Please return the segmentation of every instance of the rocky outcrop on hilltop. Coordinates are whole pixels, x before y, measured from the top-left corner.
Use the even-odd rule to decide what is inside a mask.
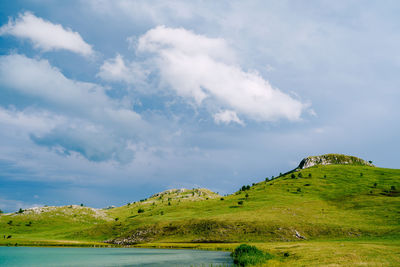
[[[357,157],[339,154],[324,154],[326,155],[314,156],[310,156],[302,160],[296,170],[304,169],[317,165],[331,165],[335,164],[344,165],[349,165],[366,166],[375,167],[372,163],[364,160]]]

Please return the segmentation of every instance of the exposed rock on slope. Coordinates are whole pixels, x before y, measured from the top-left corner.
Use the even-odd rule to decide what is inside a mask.
[[[219,194],[215,193],[208,189],[204,188],[200,188],[188,189],[183,188],[179,189],[170,189],[153,195],[146,201],[149,202],[156,200],[160,200],[167,199],[171,200],[178,199],[192,201],[204,200],[208,199],[212,199],[221,197]]]
[[[308,168],[317,165],[330,165],[334,164],[349,165],[368,166],[375,167],[373,164],[362,159],[353,156],[349,156],[340,154],[324,154],[326,155],[315,156],[311,156],[303,159],[300,163],[296,170]]]

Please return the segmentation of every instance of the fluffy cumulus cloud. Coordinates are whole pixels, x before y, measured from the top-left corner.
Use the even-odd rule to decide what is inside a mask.
[[[15,20],[11,19],[9,20],[8,24],[4,25],[0,28],[0,35],[12,35],[19,38],[28,39],[33,43],[35,47],[44,51],[60,50],[62,49],[71,51],[85,56],[89,56],[93,54],[93,50],[91,46],[83,40],[79,33],[75,32],[68,28],[64,28],[61,24],[54,24],[41,18],[37,17],[31,12],[26,12],[20,15]]]
[[[0,109],[0,121],[9,125],[12,123],[32,128],[29,133],[32,140],[38,144],[54,148],[61,148],[61,152],[67,154],[72,151],[77,152],[90,160],[99,161],[112,159],[122,162],[127,162],[133,158],[131,143],[140,138],[141,131],[146,131],[147,124],[127,105],[121,101],[110,98],[104,88],[95,84],[76,81],[66,78],[58,69],[51,66],[47,60],[40,60],[32,59],[22,55],[15,54],[0,57],[0,84],[4,91],[11,95],[15,95],[20,101],[28,103],[23,112],[15,109]]]
[[[117,54],[116,57],[105,61],[101,67],[99,72],[97,75],[101,78],[106,81],[115,82],[124,82],[128,84],[140,84],[144,82],[148,73],[139,63],[133,62],[126,64],[123,58],[120,54]]]
[[[230,122],[234,122],[239,124],[244,125],[243,121],[240,120],[237,115],[235,111],[229,110],[223,110],[225,111],[221,111],[215,114],[214,115],[214,121],[218,124],[222,123],[229,124]]]
[[[170,28],[163,26],[157,26],[139,38],[138,47],[138,52],[154,55],[154,65],[160,73],[161,81],[174,91],[178,95],[193,102],[199,106],[205,106],[212,111],[216,122],[232,122],[241,123],[240,116],[251,120],[260,121],[275,121],[279,119],[287,119],[293,121],[299,120],[303,110],[307,107],[302,102],[275,88],[256,71],[245,71],[239,66],[231,49],[223,39],[217,38],[211,38],[197,34],[182,28]],[[229,109],[229,111],[215,114],[215,110]]]

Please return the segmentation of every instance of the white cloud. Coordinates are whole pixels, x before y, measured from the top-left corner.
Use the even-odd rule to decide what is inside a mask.
[[[237,64],[232,50],[223,39],[206,37],[181,28],[176,29],[159,26],[149,31],[139,38],[138,51],[152,53],[154,57],[154,62],[161,75],[162,84],[166,84],[180,96],[186,99],[195,101],[198,106],[206,106],[213,111],[217,109],[229,109],[240,115],[252,120],[261,121],[273,121],[284,118],[292,121],[299,120],[306,105],[270,85],[257,71],[245,71]]]
[[[228,124],[232,122],[239,123],[237,124],[244,125],[243,121],[240,120],[235,111],[229,110],[225,110],[214,114],[214,119],[217,124],[223,123]]]
[[[0,28],[0,35],[6,35],[4,34],[12,35],[16,37],[29,39],[34,45],[34,47],[45,51],[60,50],[62,49],[67,50],[86,56],[92,55],[93,53],[92,47],[84,41],[78,32],[75,32],[68,28],[65,28],[61,25],[52,23],[36,16],[30,12],[26,12],[19,15],[17,19],[13,20],[10,18],[8,24],[4,25]]]
[[[16,128],[23,128],[30,132],[41,133],[45,133],[49,131],[59,124],[65,122],[65,118],[50,113],[46,111],[40,111],[33,109],[28,109],[20,111],[13,108],[7,109],[0,107],[0,124],[3,130],[5,126]]]
[[[140,116],[136,113],[125,106],[119,101],[109,98],[106,94],[104,88],[95,84],[71,80],[67,78],[56,68],[51,66],[47,60],[38,60],[29,58],[22,55],[15,54],[4,56],[0,56],[0,82],[3,87],[9,88],[24,95],[39,99],[45,103],[57,105],[57,109],[80,116],[89,117],[93,120],[112,120],[119,124],[136,122],[140,121]]]
[[[18,103],[23,99],[35,104],[35,108],[28,108],[23,111],[0,109],[0,124],[12,125],[25,128],[32,140],[41,145],[52,147],[61,146],[67,155],[71,150],[79,153],[91,160],[100,161],[112,159],[122,162],[128,162],[132,157],[132,151],[129,146],[141,138],[148,129],[148,124],[142,120],[140,116],[121,101],[109,98],[104,88],[95,84],[76,81],[67,78],[57,69],[51,66],[48,61],[28,58],[22,55],[0,56],[0,86],[18,97]]]
[[[128,84],[143,83],[145,80],[148,73],[144,68],[142,68],[140,64],[133,62],[129,63],[128,66],[125,63],[123,57],[118,53],[115,58],[111,59],[105,61],[101,67],[99,72],[97,75],[101,78],[106,81],[115,82],[124,82]]]

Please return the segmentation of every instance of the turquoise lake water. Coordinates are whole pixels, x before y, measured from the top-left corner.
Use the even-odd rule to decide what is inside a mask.
[[[233,266],[232,260],[227,252],[202,251],[196,250],[164,249],[121,248],[70,248],[48,247],[0,247],[0,266],[36,267],[37,266],[43,267],[52,266],[86,266],[84,267],[98,266],[168,266]]]

